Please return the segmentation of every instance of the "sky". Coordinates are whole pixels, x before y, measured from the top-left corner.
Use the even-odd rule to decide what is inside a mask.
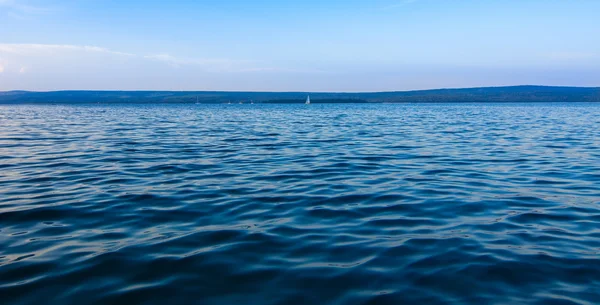
[[[184,90],[349,92],[414,90],[419,89],[519,85],[600,86],[600,1],[596,0],[257,0],[189,0],[169,1],[143,0],[0,0],[0,90]]]

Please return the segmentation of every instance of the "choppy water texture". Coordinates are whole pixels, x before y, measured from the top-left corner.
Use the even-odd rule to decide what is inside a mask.
[[[600,304],[600,105],[587,104],[335,105],[160,105],[0,106],[0,304],[19,304]]]

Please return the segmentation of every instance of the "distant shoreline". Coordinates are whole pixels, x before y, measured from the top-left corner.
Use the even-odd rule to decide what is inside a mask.
[[[264,104],[300,104],[304,102],[309,94],[313,104],[356,103],[494,103],[571,102],[600,102],[600,87],[563,87],[541,86],[509,86],[505,87],[489,87],[454,89],[441,89],[406,91],[354,93],[318,92],[246,92],[224,91],[109,91],[75,90],[41,92],[27,91],[8,91],[0,92],[0,104],[87,104],[91,103],[116,104],[144,104],[148,103],[185,104],[241,104],[259,103]]]

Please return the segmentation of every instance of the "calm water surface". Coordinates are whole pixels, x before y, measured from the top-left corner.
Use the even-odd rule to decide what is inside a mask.
[[[465,304],[600,304],[600,105],[591,104],[315,105],[158,105],[0,106],[0,304]]]

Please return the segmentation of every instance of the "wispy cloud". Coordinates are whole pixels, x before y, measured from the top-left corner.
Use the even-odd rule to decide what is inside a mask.
[[[326,71],[315,69],[295,69],[283,67],[277,67],[271,66],[267,63],[262,61],[231,59],[207,58],[192,58],[178,57],[167,54],[156,54],[154,55],[146,55],[142,57],[145,59],[165,63],[175,68],[192,67],[200,67],[210,72],[218,72],[251,73],[255,72],[260,73],[327,73]]]
[[[98,46],[59,44],[14,44],[0,43],[0,91],[20,89],[34,90],[85,89],[111,89],[146,90],[162,88],[166,90],[253,90],[267,89],[267,84],[276,83],[282,84],[292,80],[296,83],[298,78],[311,79],[322,77],[328,73],[297,64],[267,60],[250,60],[231,58],[212,58],[177,56],[173,54],[157,52],[148,54],[122,51]]]
[[[237,70],[240,72],[261,72],[270,73],[268,72],[277,73],[291,73],[312,74],[316,74],[329,73],[328,71],[317,69],[295,69],[289,68],[269,67],[260,67],[256,68],[249,68]]]
[[[91,61],[99,55],[112,56],[113,59],[105,58],[109,62],[120,62],[129,58],[133,60],[142,61],[146,62],[146,66],[151,65],[165,64],[173,68],[187,68],[198,69],[209,72],[255,72],[277,69],[262,66],[256,61],[247,60],[212,58],[199,58],[179,57],[164,53],[159,54],[147,55],[116,51],[106,48],[95,46],[48,44],[0,44],[0,57],[5,56],[7,59],[5,66],[14,66],[16,62],[21,63],[50,61],[57,58],[71,58],[71,61],[84,58]]]
[[[191,58],[179,57],[173,56],[169,54],[156,54],[152,55],[144,55],[143,58],[154,61],[161,62],[165,63],[173,67],[194,66],[198,67],[198,66],[206,68],[215,71],[227,71],[236,70],[236,67],[245,66],[249,64],[253,63],[253,61],[243,60],[221,59],[215,58]]]
[[[69,51],[79,51],[88,52],[105,53],[124,56],[135,56],[135,54],[113,51],[105,48],[94,46],[63,45],[53,44],[0,44],[0,53],[8,53],[22,55],[28,55],[44,53],[60,52]]]
[[[54,11],[53,9],[46,7],[36,6],[25,3],[20,0],[0,0],[0,13],[5,13],[9,16],[18,19],[26,19],[30,16],[35,15],[49,13]]]

